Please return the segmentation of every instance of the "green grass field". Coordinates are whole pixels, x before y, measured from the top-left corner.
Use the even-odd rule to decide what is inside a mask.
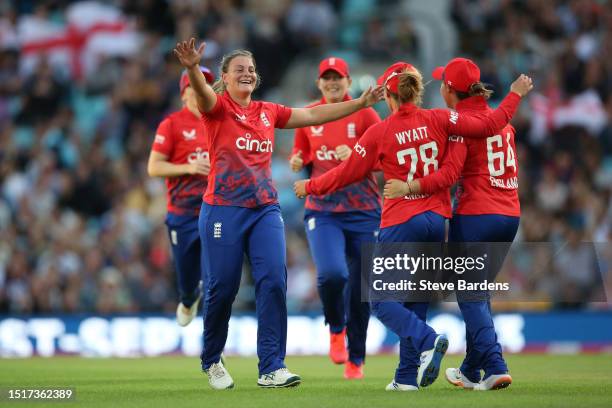
[[[361,407],[451,407],[586,407],[591,408],[612,406],[612,355],[512,355],[507,358],[514,380],[512,386],[505,390],[490,392],[471,392],[451,387],[442,376],[431,386],[418,392],[404,393],[385,392],[384,387],[392,379],[397,356],[373,356],[368,358],[365,380],[348,382],[342,378],[342,366],[334,366],[325,357],[295,357],[286,359],[291,370],[302,375],[302,386],[291,389],[258,389],[256,385],[256,360],[251,358],[228,357],[227,364],[237,386],[233,390],[213,391],[208,386],[206,377],[198,371],[198,358],[172,357],[137,359],[87,359],[70,357],[0,360],[0,388],[17,387],[75,387],[77,401],[62,403],[12,403],[18,407],[51,405],[55,407],[66,406],[113,407],[249,407],[325,408],[342,407],[356,408]],[[459,356],[449,356],[444,361],[444,368],[457,365],[460,360]],[[9,406],[5,399],[0,406]]]

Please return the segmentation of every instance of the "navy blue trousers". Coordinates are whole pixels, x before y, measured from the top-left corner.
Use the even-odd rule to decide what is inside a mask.
[[[311,254],[317,270],[317,285],[322,304],[326,323],[330,325],[331,332],[339,334],[346,326],[348,342],[349,360],[358,365],[365,361],[367,329],[370,315],[369,303],[361,301],[361,247],[363,243],[376,242],[380,220],[380,210],[336,213],[306,210],[305,218],[305,228]]]
[[[257,341],[258,367],[260,375],[285,367],[284,362],[286,351],[287,324],[286,287],[286,247],[283,221],[279,205],[271,205],[254,208],[249,208],[230,206],[215,206],[204,203],[200,215],[199,226],[207,278],[207,287],[204,311],[204,345],[201,357],[203,370],[219,361],[228,336],[228,324],[231,314],[232,305],[239,288],[242,273],[243,255],[247,255],[251,265],[253,278],[255,283],[256,309],[258,322]]]
[[[485,378],[491,375],[507,373],[508,369],[502,355],[502,349],[497,339],[491,313],[490,301],[461,301],[458,295],[458,303],[466,325],[466,356],[460,368],[462,372],[470,381],[477,382],[481,379],[480,369],[485,370]],[[504,252],[504,257],[512,242],[518,229],[520,218],[516,217],[490,214],[492,215],[455,215],[450,222],[449,242],[508,242],[508,248]],[[499,259],[500,267],[504,259]]]
[[[409,302],[405,303],[393,302],[372,302],[372,310],[379,320],[399,336],[400,342],[399,356],[400,360],[395,375],[395,382],[417,386],[417,374],[420,361],[420,352],[432,348],[437,334],[426,322],[428,303],[422,302]],[[445,234],[445,218],[431,211],[427,211],[412,218],[404,223],[381,229],[377,242],[444,242]]]
[[[189,215],[180,215],[168,213],[166,221],[176,271],[177,283],[180,302],[187,307],[190,307],[200,294],[199,284],[200,280],[204,281],[202,265],[203,261],[198,228],[198,217]]]

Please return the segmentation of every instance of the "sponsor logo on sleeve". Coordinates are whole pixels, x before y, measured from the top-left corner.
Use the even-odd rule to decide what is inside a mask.
[[[366,155],[366,149],[358,143],[356,143],[354,147],[355,152],[361,156],[361,157],[365,157]]]
[[[165,140],[165,136],[157,134],[158,135],[155,135],[154,143],[157,144],[164,144]]]

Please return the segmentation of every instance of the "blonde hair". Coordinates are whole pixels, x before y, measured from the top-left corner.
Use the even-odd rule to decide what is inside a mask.
[[[213,83],[212,87],[216,94],[222,94],[226,91],[226,86],[223,81],[222,74],[224,73],[228,73],[230,64],[233,59],[237,57],[242,56],[247,57],[251,59],[256,70],[256,64],[255,59],[253,55],[250,51],[242,49],[238,49],[226,54],[222,57],[221,65],[218,79]],[[260,78],[257,73],[257,80],[255,85],[255,89],[259,88],[260,82]]]
[[[455,91],[459,100],[462,100],[470,97],[477,96],[481,96],[485,98],[485,99],[489,99],[493,93],[493,91],[487,88],[485,84],[481,82],[476,82],[470,86],[468,92]]]
[[[391,95],[401,103],[406,103],[410,102],[420,106],[421,104],[424,91],[424,87],[422,75],[415,67],[404,71],[398,74],[398,90],[397,94],[391,93]]]

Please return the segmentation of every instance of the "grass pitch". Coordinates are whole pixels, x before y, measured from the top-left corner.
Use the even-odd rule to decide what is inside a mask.
[[[258,389],[256,358],[229,357],[226,364],[235,381],[234,390],[216,391],[209,388],[206,377],[199,372],[198,358],[169,357],[134,359],[90,359],[67,357],[0,360],[0,388],[71,387],[76,388],[76,400],[69,402],[0,402],[0,406],[33,407],[49,406],[126,407],[220,407],[224,408],[243,407],[315,408],[406,407],[471,407],[585,407],[592,408],[612,406],[612,355],[507,355],[514,382],[508,389],[489,392],[471,392],[451,387],[441,375],[433,385],[416,393],[384,392],[384,387],[392,379],[397,360],[397,356],[369,356],[365,368],[366,379],[358,381],[347,381],[342,378],[343,366],[335,366],[325,357],[293,357],[287,359],[288,368],[302,376],[302,386],[290,389]],[[448,356],[443,363],[443,368],[455,366],[460,362],[460,356]]]

